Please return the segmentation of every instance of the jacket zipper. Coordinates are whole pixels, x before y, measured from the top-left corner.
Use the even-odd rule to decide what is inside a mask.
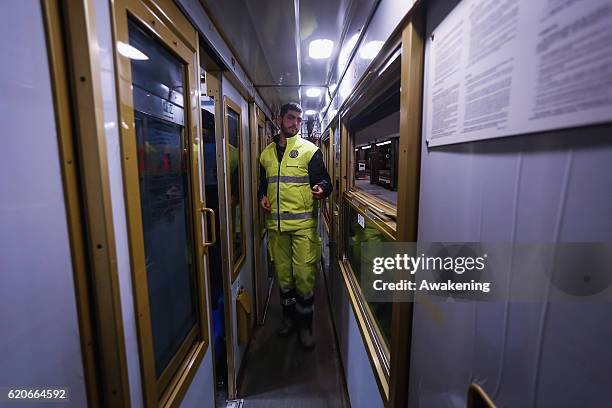
[[[275,145],[275,151],[277,159],[278,164],[277,179],[277,213],[278,229],[279,233],[281,231],[280,214],[280,177],[281,161],[278,156],[278,151]]]

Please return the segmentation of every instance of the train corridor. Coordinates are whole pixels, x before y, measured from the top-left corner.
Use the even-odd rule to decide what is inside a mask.
[[[313,326],[317,346],[312,350],[304,350],[300,345],[295,332],[287,338],[281,338],[277,333],[282,313],[277,284],[273,289],[264,325],[257,328],[251,341],[245,363],[243,378],[238,384],[239,394],[244,400],[243,407],[247,408],[288,407],[302,408],[315,407],[349,407],[350,403],[347,392],[326,291],[326,283],[320,268],[318,269],[315,288],[315,309]],[[218,401],[217,406],[226,406],[224,401]]]

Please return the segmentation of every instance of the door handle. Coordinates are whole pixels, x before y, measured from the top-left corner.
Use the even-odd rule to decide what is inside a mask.
[[[211,218],[211,222],[209,224],[207,221],[206,226],[211,225],[211,233],[212,237],[210,242],[204,242],[202,247],[206,248],[215,245],[217,239],[216,234],[216,232],[215,213],[213,209],[205,207],[204,207],[200,209],[202,213],[206,213],[210,216],[206,218]],[[208,230],[208,228],[205,229]]]

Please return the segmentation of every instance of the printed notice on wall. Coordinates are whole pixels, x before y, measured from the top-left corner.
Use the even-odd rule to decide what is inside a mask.
[[[464,0],[433,30],[426,43],[423,127],[429,147],[434,146],[609,122],[612,121],[612,0]]]

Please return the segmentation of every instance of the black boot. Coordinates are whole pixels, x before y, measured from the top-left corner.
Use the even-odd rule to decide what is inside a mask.
[[[307,299],[302,298],[298,293],[297,300],[297,313],[299,325],[299,341],[303,348],[307,349],[311,349],[315,346],[315,342],[312,327],[314,304],[314,299],[312,295]]]
[[[313,333],[312,328],[312,313],[310,316],[310,323],[302,323],[299,332],[299,341],[303,348],[307,349],[311,349],[315,347],[315,342]],[[301,319],[305,319],[303,315]]]
[[[289,336],[292,332],[294,328],[296,315],[295,306],[296,302],[295,291],[291,290],[285,293],[281,292],[281,303],[283,310],[283,316],[282,320],[281,327],[278,332],[279,337],[285,337]]]
[[[283,317],[280,328],[277,334],[281,337],[286,337],[290,335],[293,330],[295,325],[294,321],[295,317],[295,305],[288,306],[283,306]]]

